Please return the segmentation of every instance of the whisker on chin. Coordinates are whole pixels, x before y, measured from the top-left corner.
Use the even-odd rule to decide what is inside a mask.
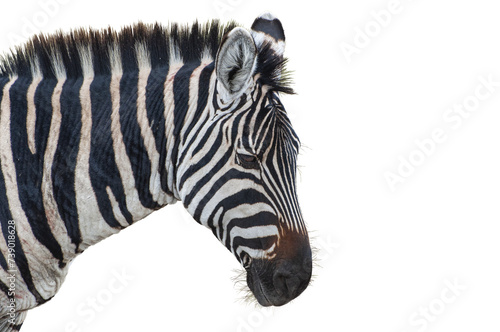
[[[246,275],[246,270],[242,267],[234,270],[235,275],[231,279],[234,283],[236,288],[240,295],[236,301],[249,305],[253,305],[256,307],[260,307],[260,306],[257,300],[250,289],[247,284]]]

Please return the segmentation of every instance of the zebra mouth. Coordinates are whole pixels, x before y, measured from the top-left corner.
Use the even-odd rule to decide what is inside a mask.
[[[255,298],[261,306],[266,307],[274,305],[269,299],[265,292],[264,287],[261,280],[260,280],[258,271],[255,269],[255,265],[253,264],[247,271],[247,283]]]
[[[259,296],[258,296],[254,293],[255,296],[260,305],[265,306],[263,307],[271,306],[272,304],[270,300],[267,297],[262,287],[262,284],[259,282],[257,282],[257,288],[259,292]]]

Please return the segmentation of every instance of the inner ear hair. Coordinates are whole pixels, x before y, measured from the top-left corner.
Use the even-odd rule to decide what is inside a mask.
[[[256,66],[257,52],[257,48],[251,35],[246,29],[237,27],[232,30],[223,40],[219,48],[216,63],[216,74],[218,79],[229,94],[234,95],[242,91],[250,80]]]

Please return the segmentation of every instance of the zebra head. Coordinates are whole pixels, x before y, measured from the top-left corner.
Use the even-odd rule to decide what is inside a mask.
[[[179,193],[187,209],[197,221],[211,229],[213,233],[235,256],[246,270],[247,284],[259,303],[264,306],[280,306],[292,300],[305,290],[310,280],[312,268],[311,250],[308,236],[296,196],[296,161],[300,144],[279,98],[278,92],[292,92],[283,84],[283,54],[285,37],[280,21],[269,15],[264,15],[256,19],[250,31],[239,27],[234,28],[222,39],[215,61],[215,73],[212,77],[211,86],[205,118],[191,138],[192,144],[188,144],[178,168],[178,183]]]

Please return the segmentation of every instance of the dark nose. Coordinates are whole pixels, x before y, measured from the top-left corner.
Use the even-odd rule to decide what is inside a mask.
[[[312,269],[311,259],[307,259],[298,264],[292,261],[284,261],[275,269],[273,277],[273,282],[276,293],[279,295],[284,304],[292,300],[302,293],[307,287],[310,281]]]

